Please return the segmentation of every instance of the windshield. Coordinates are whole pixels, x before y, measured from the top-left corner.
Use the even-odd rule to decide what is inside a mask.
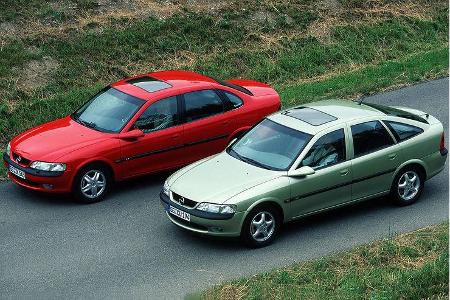
[[[237,142],[227,149],[227,152],[234,157],[246,162],[262,168],[273,170],[287,170],[292,164],[311,138],[311,135],[301,132],[274,122],[268,119],[265,119],[246,134]]]
[[[128,122],[137,111],[144,103],[144,101],[115,89],[113,88],[107,88],[95,96],[72,115],[72,118],[79,123],[85,126],[95,129],[99,131],[116,133],[120,131]]]

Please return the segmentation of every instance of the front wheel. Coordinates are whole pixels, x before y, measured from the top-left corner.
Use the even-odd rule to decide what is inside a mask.
[[[391,195],[395,203],[396,204],[402,206],[413,204],[420,196],[423,190],[424,184],[424,177],[422,173],[419,169],[412,167],[401,170],[395,178],[391,188]]]
[[[255,208],[248,214],[243,224],[241,232],[241,237],[244,243],[248,246],[253,248],[257,248],[266,246],[272,243],[279,231],[281,226],[281,222],[278,211],[271,206],[267,205],[263,205]]]
[[[103,166],[95,164],[85,167],[81,170],[80,170],[75,179],[73,187],[73,194],[77,200],[83,203],[92,203],[97,202],[103,200],[105,196],[109,190],[111,182],[111,176],[109,170]]]

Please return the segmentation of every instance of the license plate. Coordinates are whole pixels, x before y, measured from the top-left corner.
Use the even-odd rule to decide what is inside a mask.
[[[184,220],[189,221],[190,221],[190,214],[176,208],[172,206],[170,206],[169,209],[169,213],[178,217]]]
[[[25,179],[26,179],[25,172],[14,167],[15,166],[10,165],[9,167],[9,171],[13,174],[20,178]]]

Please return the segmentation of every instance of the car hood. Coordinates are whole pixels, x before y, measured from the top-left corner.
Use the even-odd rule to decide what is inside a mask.
[[[107,134],[88,128],[74,121],[69,117],[56,120],[36,127],[25,132],[14,138],[11,142],[12,151],[32,161],[38,160],[43,161],[52,162],[67,154],[81,148],[97,143],[101,140],[107,138]]]
[[[282,172],[269,170],[257,167],[239,160],[225,152],[216,156],[210,157],[180,170],[172,176],[174,177],[168,180],[171,191],[191,200],[198,202],[223,203],[232,197],[246,190],[263,183],[274,179],[282,175]]]

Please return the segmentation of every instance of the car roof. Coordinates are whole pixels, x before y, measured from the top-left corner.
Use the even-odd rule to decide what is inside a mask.
[[[354,101],[334,99],[329,100],[325,100],[309,103],[295,107],[290,108],[271,115],[268,118],[280,124],[306,133],[314,135],[327,128],[354,120],[371,116],[375,117],[384,116],[384,113],[369,106],[362,104],[361,105]],[[312,119],[310,113],[313,113]]]
[[[160,98],[160,96],[167,94],[169,90],[172,92],[194,87],[198,89],[216,87],[219,85],[214,79],[198,73],[190,71],[178,70],[172,70],[168,71],[159,71],[123,79],[112,84],[112,87],[130,95],[137,97],[144,100],[151,100]],[[150,91],[136,84],[140,79],[163,83],[166,85],[158,85],[162,88]]]

